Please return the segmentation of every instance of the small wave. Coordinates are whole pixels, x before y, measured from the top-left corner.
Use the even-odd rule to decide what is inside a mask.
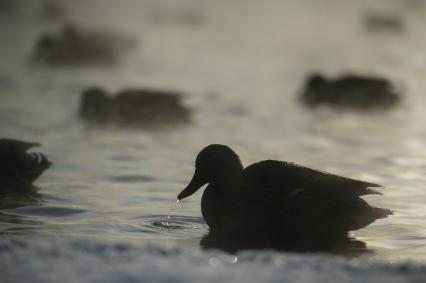
[[[147,182],[153,182],[158,180],[155,177],[143,175],[120,175],[118,176],[114,176],[108,177],[108,180],[114,182],[132,183]]]
[[[83,213],[88,212],[85,210],[73,208],[61,207],[36,206],[28,206],[26,207],[22,207],[11,209],[2,210],[3,214],[19,216],[35,216],[56,217],[65,217]]]
[[[180,225],[176,225],[172,224],[167,221],[156,221],[152,223],[152,226],[166,229],[170,229],[175,230],[184,229],[187,227]]]
[[[148,229],[151,233],[159,234],[164,236],[165,231],[174,233],[165,235],[171,236],[175,236],[182,235],[187,237],[191,234],[196,234],[200,235],[205,232],[199,230],[207,230],[207,226],[201,217],[195,217],[174,215],[169,217],[168,219],[168,215],[147,215],[149,216],[138,217],[133,219],[132,222],[140,222],[136,224],[130,225],[128,226],[133,228],[131,232],[141,230],[146,233]]]

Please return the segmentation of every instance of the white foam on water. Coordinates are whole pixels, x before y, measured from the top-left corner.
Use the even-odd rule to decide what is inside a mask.
[[[361,282],[393,283],[404,282],[426,282],[426,265],[410,262],[385,262],[363,257],[349,259],[340,257],[323,255],[277,253],[264,251],[240,253],[236,256],[218,252],[206,252],[195,249],[168,247],[150,244],[138,245],[126,243],[116,243],[79,240],[52,240],[16,239],[6,240],[0,244],[0,264],[2,268],[2,282],[29,282],[39,283],[59,282],[63,283],[74,282],[114,282],[121,283],[144,282],[184,282],[189,283],[210,282],[214,283],[229,282],[302,282],[306,283],[321,282],[348,282],[352,283]]]

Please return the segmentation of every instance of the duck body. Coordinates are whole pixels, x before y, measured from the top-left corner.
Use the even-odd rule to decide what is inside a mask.
[[[18,140],[2,138],[0,141],[0,195],[9,194],[18,194],[35,193],[38,189],[32,184],[43,172],[51,166],[51,162],[42,153],[27,153],[27,150],[40,144],[36,143],[28,142]]]
[[[390,210],[374,207],[368,204],[361,196],[380,193],[368,187],[380,187],[379,185],[334,175],[283,161],[265,160],[251,165],[222,179],[217,182],[211,181],[203,193],[201,204],[202,215],[209,226],[208,240],[214,239],[216,242],[236,244],[243,248],[272,248],[296,250],[315,250],[319,248],[327,248],[338,240],[346,240],[349,231],[360,229],[380,218],[383,218],[392,213]],[[185,198],[188,192],[184,190],[177,198]],[[195,184],[201,184],[197,180],[196,174],[202,174],[197,167],[195,177]],[[212,145],[203,150],[209,151],[209,147],[215,147],[220,145]],[[191,191],[191,183],[187,188]]]
[[[120,92],[115,96],[109,96],[103,89],[97,88],[91,88],[83,93],[80,105],[80,117],[87,121],[99,124],[113,124],[132,127],[146,127],[184,123],[190,121],[190,110],[181,103],[181,97],[180,93],[168,91],[163,91],[147,89],[126,89]]]
[[[394,90],[390,82],[383,78],[369,77],[350,75],[344,76],[334,79],[328,79],[318,74],[314,74],[309,77],[302,93],[301,99],[306,105],[311,106],[327,105],[339,108],[350,109],[368,110],[379,109],[386,109],[395,105],[400,101],[400,97]]]
[[[365,14],[363,21],[365,29],[370,32],[375,33],[386,33],[403,34],[406,29],[405,23],[404,19],[396,15],[387,14],[383,13],[370,13]]]
[[[133,42],[123,38],[118,37],[108,33],[96,31],[86,31],[79,27],[72,25],[66,25],[57,34],[45,34],[41,36],[34,48],[33,57],[35,62],[51,66],[59,66],[70,67],[92,65],[112,65],[119,61],[121,51],[134,44]]]

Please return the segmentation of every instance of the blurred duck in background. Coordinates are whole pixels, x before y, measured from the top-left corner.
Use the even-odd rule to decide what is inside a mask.
[[[74,25],[65,25],[58,33],[47,33],[41,36],[35,46],[32,56],[33,62],[46,65],[55,66],[71,67],[76,66],[103,65],[111,65],[119,62],[122,52],[135,45],[133,40],[109,33],[98,31],[87,31]]]
[[[90,88],[82,94],[79,113],[80,117],[86,121],[100,125],[104,124],[113,124],[121,126],[146,128],[182,124],[190,121],[191,111],[181,103],[182,96],[179,92],[147,89],[128,89],[121,91],[115,96],[111,96],[107,95],[106,91],[100,88]]]
[[[383,78],[358,76],[354,75],[348,75],[333,79],[328,79],[321,75],[314,73],[307,80],[301,95],[301,101],[305,104],[312,107],[323,105],[328,105],[332,107],[343,109],[371,110],[378,109],[388,109],[398,104],[401,99],[400,95],[396,93],[390,82]]]
[[[364,15],[363,23],[366,30],[375,34],[380,33],[385,33],[400,34],[404,33],[406,28],[405,23],[402,17],[396,15],[381,13],[377,13],[369,12]]]
[[[47,158],[43,153],[27,153],[28,150],[33,147],[39,146],[41,144],[11,139],[3,138],[0,141],[0,195],[9,195],[14,194],[18,195],[23,194],[34,194],[39,189],[32,184],[44,171],[50,167],[52,163]]]

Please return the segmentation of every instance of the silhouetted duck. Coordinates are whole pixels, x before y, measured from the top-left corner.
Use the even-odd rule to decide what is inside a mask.
[[[27,153],[27,150],[41,144],[10,139],[2,138],[0,141],[0,195],[9,194],[16,194],[35,193],[37,189],[32,183],[47,169],[51,166],[51,162],[46,157],[46,156],[40,153]]]
[[[135,90],[130,89],[121,91],[116,96],[110,97],[102,88],[91,88],[84,92],[82,96],[79,113],[82,118],[90,122],[94,122],[100,124],[117,124],[122,126],[141,127],[151,127],[189,122],[191,111],[181,103],[181,94],[177,92],[145,89]]]
[[[308,251],[327,250],[348,241],[348,232],[362,228],[377,220],[393,213],[389,210],[371,206],[360,196],[380,193],[368,187],[381,187],[379,185],[326,173],[283,161],[267,160],[256,163],[244,168],[239,158],[233,150],[225,145],[214,144],[206,147],[197,155],[194,175],[190,183],[178,196],[179,200],[191,195],[204,185],[208,184],[202,196],[201,205],[202,214],[209,227],[209,234],[201,244],[213,243],[213,247],[231,250],[268,248],[299,251]]]
[[[127,39],[117,37],[111,34],[93,31],[85,31],[80,28],[73,25],[65,25],[61,31],[56,34],[45,34],[41,36],[35,47],[33,54],[33,58],[36,62],[56,66],[68,66],[87,65],[112,64],[118,62],[121,49],[123,49],[133,45],[135,43]]]
[[[378,13],[368,12],[364,17],[364,25],[367,31],[376,33],[380,32],[403,33],[405,30],[405,25],[403,19],[397,15],[386,14],[382,13]]]
[[[399,95],[395,93],[389,81],[382,78],[355,76],[348,75],[332,80],[328,80],[319,74],[314,74],[309,77],[302,93],[301,100],[306,104],[310,106],[327,105],[342,108],[365,109],[363,110],[374,109],[385,109],[393,106],[400,101]]]
[[[0,13],[4,13],[11,12],[15,9],[16,9],[17,4],[16,2],[18,1],[10,0],[0,0]]]

